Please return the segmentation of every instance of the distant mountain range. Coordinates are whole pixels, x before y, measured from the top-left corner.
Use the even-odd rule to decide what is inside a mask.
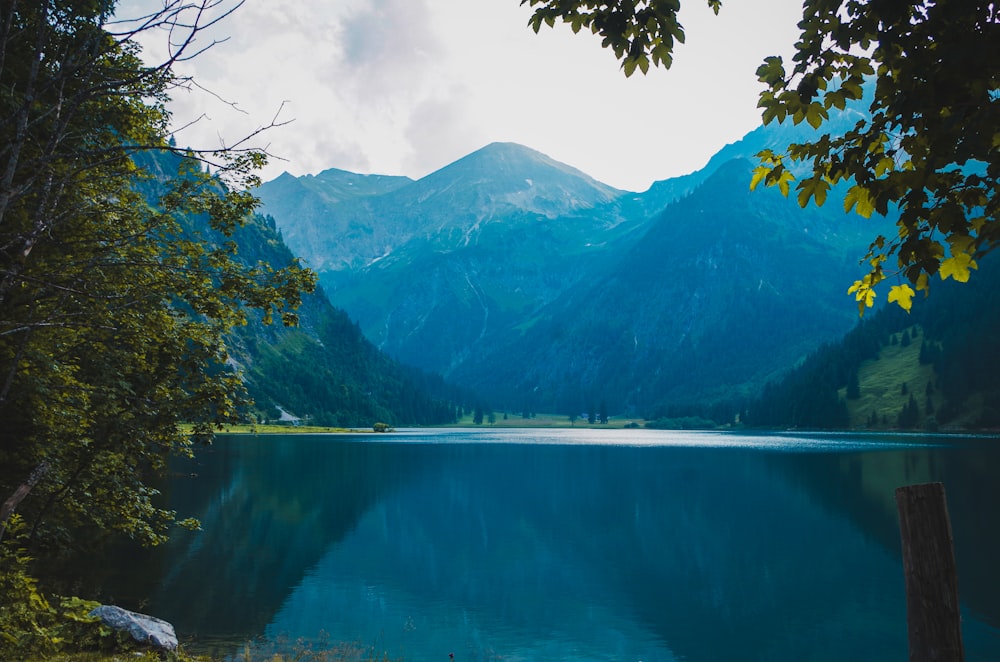
[[[695,402],[729,402],[757,391],[768,378],[784,372],[822,343],[841,337],[857,322],[857,310],[845,291],[862,271],[857,263],[881,226],[844,213],[834,194],[823,208],[802,209],[773,190],[748,191],[750,160],[761,149],[809,139],[810,127],[773,126],[759,129],[723,149],[700,172],[656,183],[644,193],[619,191],[529,148],[509,143],[494,143],[419,180],[328,170],[314,176],[283,175],[258,189],[265,213],[273,217],[287,245],[317,271],[331,301],[357,322],[367,338],[398,361],[438,373],[459,386],[476,391],[494,410],[580,412],[602,400],[613,413],[650,416]],[[860,116],[851,109],[833,118],[831,128],[852,126]]]

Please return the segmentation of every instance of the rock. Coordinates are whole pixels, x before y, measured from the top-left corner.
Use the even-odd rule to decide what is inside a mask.
[[[177,647],[178,643],[173,625],[163,620],[150,616],[129,611],[116,606],[103,605],[91,610],[90,616],[99,617],[103,623],[115,630],[126,631],[137,641],[148,644],[157,649],[168,651],[174,651]]]

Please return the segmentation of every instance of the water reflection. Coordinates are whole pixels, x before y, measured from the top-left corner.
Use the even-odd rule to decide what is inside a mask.
[[[735,436],[605,432],[610,438],[572,431],[448,432],[442,437],[427,431],[375,438],[275,437],[222,439],[196,468],[198,479],[178,477],[170,487],[174,508],[201,517],[205,531],[176,539],[162,556],[147,558],[141,571],[153,597],[146,609],[176,623],[181,632],[236,642],[257,635],[361,640],[408,659],[484,659],[492,656],[510,660],[777,660],[906,659],[905,603],[893,493],[897,485],[936,479],[946,482],[957,545],[969,659],[1000,659],[996,526],[997,489],[990,476],[1000,466],[993,445],[981,442],[943,445],[930,439],[897,448],[869,438],[812,438],[809,453],[788,452],[789,443]]]

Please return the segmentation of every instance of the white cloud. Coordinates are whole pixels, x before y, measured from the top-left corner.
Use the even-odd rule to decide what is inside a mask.
[[[687,0],[679,16],[687,31],[687,43],[677,48],[673,68],[625,79],[615,59],[592,34],[575,34],[562,24],[536,35],[525,25],[531,12],[516,0],[249,0],[221,24],[214,36],[229,38],[184,67],[207,89],[238,106],[239,111],[204,92],[178,93],[172,108],[177,126],[204,115],[208,117],[178,135],[180,143],[207,147],[232,142],[269,121],[286,100],[280,119],[295,119],[288,125],[267,132],[261,142],[286,161],[274,161],[263,174],[267,179],[287,170],[299,175],[332,168],[420,177],[492,141],[516,141],[543,152],[616,187],[643,190],[653,181],[695,170],[723,145],[740,137],[758,124],[756,68],[766,55],[790,52],[801,7],[799,0],[726,3],[718,18],[699,0]],[[151,0],[124,1],[118,13],[126,14]]]

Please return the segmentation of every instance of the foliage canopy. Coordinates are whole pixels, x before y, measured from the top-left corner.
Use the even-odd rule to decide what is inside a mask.
[[[257,203],[247,191],[264,154],[237,148],[201,153],[173,147],[166,104],[172,89],[186,82],[172,72],[175,63],[196,54],[194,44],[220,0],[168,1],[151,14],[126,24],[112,20],[115,2],[107,0],[4,0],[0,5],[0,421],[0,499],[12,494],[0,519],[0,536],[15,506],[28,528],[25,538],[37,550],[60,551],[86,545],[108,531],[121,531],[147,544],[161,541],[175,515],[157,505],[151,481],[172,453],[189,453],[193,442],[179,423],[194,422],[197,437],[209,437],[215,426],[238,419],[246,400],[240,375],[230,367],[223,338],[230,329],[245,322],[250,307],[293,325],[301,292],[313,288],[313,275],[293,261],[282,268],[239,262],[231,237]],[[162,63],[146,64],[136,39],[154,29],[169,34],[170,53]],[[163,163],[181,164],[176,172],[163,171]],[[156,155],[171,152],[177,157],[166,161]],[[218,171],[209,176],[206,161]]]
[[[915,291],[929,292],[929,275],[966,282],[980,258],[997,246],[1000,236],[997,220],[1000,184],[1000,6],[987,0],[914,0],[862,2],[858,0],[805,0],[795,56],[789,70],[780,57],[768,57],[756,73],[765,87],[759,98],[764,123],[789,121],[821,127],[832,109],[843,110],[849,102],[860,101],[865,87],[872,89],[868,115],[843,136],[826,134],[809,143],[789,145],[784,154],[764,151],[751,185],[776,185],[787,195],[791,190],[794,163],[802,163],[811,171],[796,184],[799,204],[823,204],[832,186],[842,182],[849,185],[843,206],[863,216],[899,211],[896,236],[877,236],[865,257],[870,272],[848,290],[858,301],[860,313],[874,304],[878,284],[894,276],[888,299],[909,311]],[[613,49],[626,75],[648,70],[650,64],[670,67],[674,41],[683,43],[683,29],[677,18],[680,1],[628,0],[601,2],[574,0],[521,0],[536,9],[529,23],[535,31],[560,19],[577,31],[585,26],[603,37],[603,45]],[[709,0],[708,5],[718,12],[720,2]]]

